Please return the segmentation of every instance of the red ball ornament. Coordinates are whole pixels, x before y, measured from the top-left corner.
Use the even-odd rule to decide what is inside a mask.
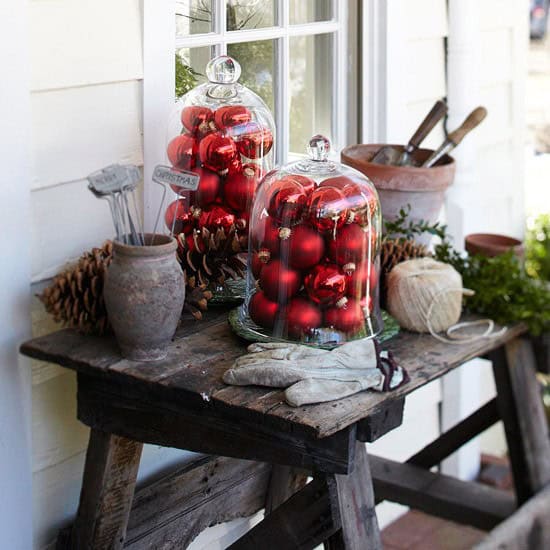
[[[224,229],[227,232],[235,222],[235,215],[227,210],[223,207],[216,205],[207,210],[202,211],[199,218],[199,227],[204,227],[211,231],[215,231],[220,228]]]
[[[278,315],[279,307],[277,303],[268,299],[263,291],[256,291],[254,295],[251,298],[248,307],[248,311],[251,319],[259,325],[265,328],[273,328]]]
[[[271,185],[268,191],[269,197],[267,210],[270,216],[274,217],[277,222],[285,226],[294,224],[299,222],[307,203],[307,195],[303,187],[299,183],[288,177],[284,177]]]
[[[359,301],[350,298],[346,299],[344,298],[341,304],[327,309],[324,313],[324,325],[333,327],[338,330],[348,333],[355,333],[364,328],[364,322],[365,322],[363,310]]]
[[[331,177],[322,181],[319,185],[319,187],[334,187],[338,189],[343,190],[350,185],[354,185],[354,180],[347,176],[340,175],[338,176]]]
[[[368,256],[369,238],[370,232],[366,230],[357,224],[345,225],[338,231],[335,238],[330,238],[328,242],[328,257],[339,265],[344,266],[347,264],[358,264],[364,261]]]
[[[369,216],[372,221],[378,210],[378,200],[375,194],[364,186],[352,185],[345,188],[344,191],[348,207],[348,214],[347,223],[357,223],[364,226],[369,225]]]
[[[320,231],[326,233],[333,233],[345,224],[347,213],[345,198],[341,190],[333,187],[319,187],[313,191],[309,197],[307,206],[309,222]]]
[[[312,192],[316,188],[316,184],[314,180],[306,176],[298,174],[292,174],[281,178],[289,181],[294,181],[302,186],[307,196]]]
[[[194,171],[200,177],[198,188],[196,192],[196,200],[198,205],[203,208],[215,202],[219,199],[221,191],[221,182],[220,177],[216,173],[204,168],[198,168]]]
[[[279,236],[281,240],[280,251],[281,257],[286,259],[291,267],[297,269],[307,269],[312,267],[319,263],[323,257],[325,252],[325,243],[323,237],[314,229],[309,226],[303,224],[299,224],[290,229],[285,227],[279,231]]]
[[[197,146],[197,142],[195,138],[189,134],[181,134],[170,141],[167,148],[167,155],[170,162],[174,168],[181,170],[190,170],[194,168],[196,163]]]
[[[266,155],[271,151],[273,144],[273,135],[270,129],[266,128],[255,122],[250,122],[246,124],[240,125],[234,127],[232,133],[236,140],[239,153],[250,159],[255,159],[260,158]]]
[[[251,204],[261,175],[261,167],[254,164],[245,164],[242,168],[242,172],[231,173],[225,178],[224,193],[225,202],[232,208],[236,210],[241,210]]]
[[[199,149],[200,159],[204,166],[215,172],[225,175],[228,171],[237,154],[237,149],[234,141],[229,137],[224,136],[218,132],[207,134],[200,142]]]
[[[271,258],[271,254],[268,250],[264,248],[259,250],[252,253],[251,262],[251,270],[253,275],[255,279],[259,279],[262,268],[268,263]]]
[[[252,235],[252,242],[253,246],[259,249],[264,248],[270,251],[271,255],[274,256],[278,254],[280,246],[279,228],[271,217],[266,217],[261,219],[260,223],[254,225],[254,231]]]
[[[194,135],[198,135],[204,133],[208,133],[213,126],[210,123],[212,122],[214,115],[213,111],[209,107],[194,105],[183,107],[181,114],[181,123],[187,131]]]
[[[262,269],[260,275],[260,285],[266,296],[270,299],[276,301],[281,304],[285,302],[290,298],[297,293],[301,285],[301,277],[298,271],[287,268],[284,263],[277,259],[273,259],[266,264]]]
[[[247,123],[251,121],[252,116],[248,108],[242,105],[227,105],[229,106],[224,106],[217,109],[214,114],[214,121],[217,128],[221,129]]]
[[[321,326],[322,320],[322,313],[316,305],[304,298],[296,297],[290,301],[285,311],[286,315],[287,330],[288,336],[296,339],[300,339],[309,334],[315,329]]]
[[[304,279],[304,284],[309,297],[316,303],[323,305],[334,305],[345,295],[346,289],[346,275],[338,265],[327,263],[319,264],[312,269]]]
[[[192,211],[186,199],[177,199],[170,204],[166,209],[164,218],[166,226],[171,233],[175,235],[182,233],[188,234],[192,232],[194,227],[195,219]]]
[[[346,273],[347,280],[346,295],[359,300],[367,295],[367,280],[369,283],[369,292],[373,292],[378,283],[378,272],[374,264],[368,262],[364,262],[361,264],[357,265],[356,269],[352,270],[348,273]]]

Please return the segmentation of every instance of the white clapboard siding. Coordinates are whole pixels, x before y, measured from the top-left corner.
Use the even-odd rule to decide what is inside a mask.
[[[141,82],[129,81],[45,92],[33,93],[32,100],[34,164],[33,177],[33,190],[83,178],[93,171],[115,162],[142,164]]]
[[[141,5],[140,0],[33,0],[29,5],[30,22],[31,86],[32,90],[56,89],[101,83],[140,79],[143,73],[142,60]]]

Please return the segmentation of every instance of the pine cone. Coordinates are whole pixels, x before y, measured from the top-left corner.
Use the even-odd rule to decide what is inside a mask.
[[[45,306],[47,312],[53,315],[55,321],[63,323],[84,333],[92,333],[103,334],[109,329],[109,325],[103,299],[103,288],[104,274],[112,259],[112,243],[108,241],[100,248],[95,248],[81,256],[76,265],[55,276],[53,283],[38,296]]]
[[[229,279],[236,279],[244,277],[246,266],[246,255],[241,251],[246,250],[246,236],[241,236],[234,225],[226,232],[222,227],[213,232],[204,227],[188,235],[182,234],[177,235],[178,245],[178,256],[184,272],[188,280],[196,280],[198,286],[213,288],[217,285],[222,285]]]
[[[385,305],[387,291],[386,286],[386,276],[397,264],[410,259],[425,257],[430,255],[426,246],[404,238],[397,239],[386,239],[382,242],[381,251],[380,297],[383,308]]]
[[[207,310],[207,304],[214,294],[208,289],[206,284],[197,284],[197,279],[193,276],[186,279],[186,294],[184,308],[183,307],[184,312],[190,313],[195,319],[200,320],[202,319],[202,312]]]

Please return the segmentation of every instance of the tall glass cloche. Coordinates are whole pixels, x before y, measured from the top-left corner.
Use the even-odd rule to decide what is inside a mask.
[[[353,339],[376,336],[383,328],[379,307],[378,282],[380,259],[381,212],[376,190],[367,177],[354,169],[329,160],[330,144],[327,138],[318,135],[309,140],[309,158],[291,163],[266,175],[258,188],[251,214],[247,285],[247,297],[234,322],[239,333],[252,340],[257,339],[287,340],[325,347],[335,346]]]
[[[218,301],[229,301],[244,295],[244,276],[246,265],[247,241],[251,206],[259,181],[272,168],[274,156],[275,126],[269,109],[259,96],[238,82],[241,71],[240,64],[229,56],[220,56],[211,60],[206,67],[207,82],[191,90],[178,101],[169,122],[166,149],[167,159],[174,169],[193,173],[199,176],[198,189],[191,191],[174,189],[174,194],[166,209],[164,218],[167,227],[177,238],[179,245],[178,253],[187,277],[194,277],[199,284],[208,284]]]

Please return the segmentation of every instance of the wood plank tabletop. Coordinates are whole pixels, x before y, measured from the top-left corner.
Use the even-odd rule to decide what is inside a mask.
[[[404,331],[384,344],[383,348],[392,351],[399,364],[407,368],[411,381],[393,392],[385,393],[366,391],[347,398],[327,403],[294,408],[285,403],[282,391],[268,388],[229,386],[223,383],[222,376],[236,358],[246,352],[246,343],[233,334],[227,322],[227,311],[214,308],[202,322],[190,322],[177,332],[166,359],[154,363],[136,362],[122,359],[113,337],[84,336],[69,328],[24,343],[19,350],[25,355],[54,363],[87,375],[111,379],[119,384],[145,387],[157,398],[164,398],[182,408],[191,407],[223,414],[225,418],[240,419],[294,433],[303,433],[316,438],[327,437],[383,409],[390,401],[401,398],[434,379],[438,378],[471,358],[480,356],[525,332],[525,327],[520,324],[512,326],[500,337],[480,340],[472,344],[452,345],[441,342],[431,336],[412,333]]]

